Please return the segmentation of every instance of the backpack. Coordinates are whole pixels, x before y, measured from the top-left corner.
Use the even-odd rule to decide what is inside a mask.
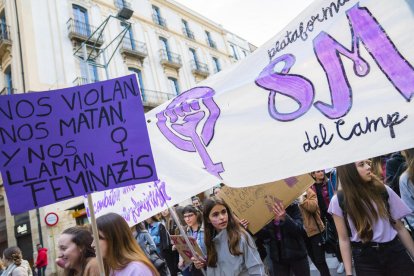
[[[341,191],[341,190],[337,192],[338,201],[339,205],[342,210],[344,217],[344,218],[348,233],[349,238],[350,237],[352,236],[351,231],[348,220],[347,219],[347,213],[345,209],[345,201],[343,191]],[[386,189],[385,190],[385,191],[381,193],[382,198],[385,204],[387,213],[389,218],[390,224],[393,225],[395,224],[395,220],[391,217],[389,201],[388,202],[389,196],[389,195]]]

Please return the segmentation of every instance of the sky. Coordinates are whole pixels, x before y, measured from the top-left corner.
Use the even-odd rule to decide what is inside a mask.
[[[195,11],[213,21],[221,25],[226,29],[245,39],[254,45],[259,47],[275,35],[281,30],[292,20],[298,15],[313,1],[311,0],[174,0],[177,2]]]

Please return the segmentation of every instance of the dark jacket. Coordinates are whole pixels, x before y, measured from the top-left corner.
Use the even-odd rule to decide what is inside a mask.
[[[277,241],[276,235],[276,227],[273,220],[257,234],[262,236],[263,239],[269,241],[270,249],[270,256],[273,262],[280,263],[280,262],[296,260],[307,257],[307,253],[304,238],[305,233],[302,220],[301,214],[297,203],[293,203],[286,208],[287,215],[285,220],[279,225],[281,232],[282,241]]]
[[[400,196],[399,181],[401,174],[405,171],[406,167],[406,163],[404,158],[401,154],[400,152],[395,152],[397,153],[392,154],[390,158],[386,162],[386,174],[385,183],[390,187]]]

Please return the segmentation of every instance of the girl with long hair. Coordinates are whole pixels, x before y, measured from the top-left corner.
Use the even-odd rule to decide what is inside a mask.
[[[254,242],[250,236],[239,224],[235,219],[229,206],[222,200],[215,197],[207,199],[204,203],[204,211],[203,216],[205,227],[204,231],[205,235],[204,239],[207,250],[207,260],[203,260],[193,257],[193,261],[197,269],[207,267],[207,275],[266,275],[264,267]]]
[[[60,236],[58,242],[58,257],[56,261],[57,264],[64,269],[64,276],[77,276],[86,275],[99,276],[99,269],[94,250],[91,246],[93,239],[92,235],[89,229],[83,226],[76,226],[65,229]]]
[[[399,185],[401,197],[402,199],[407,205],[411,210],[411,214],[406,216],[407,221],[410,225],[410,226],[414,227],[414,148],[406,150],[405,149],[402,153],[406,161],[406,165],[407,167],[404,173],[400,176]]]
[[[352,268],[351,253],[354,261],[356,275],[414,275],[414,264],[409,255],[414,256],[414,243],[400,219],[412,212],[392,189],[386,186],[372,173],[369,159],[341,166],[337,168],[339,180],[342,188],[332,199],[328,210],[333,216],[338,234],[341,251],[347,275],[352,275]]]
[[[153,265],[148,259],[135,240],[128,225],[121,215],[113,213],[108,213],[96,219],[99,236],[99,245],[105,268],[105,276],[138,275],[159,276],[159,274]],[[92,247],[95,247],[97,241],[93,240]]]
[[[29,264],[26,260],[23,260],[22,253],[19,247],[15,246],[7,248],[6,248],[3,253],[3,259],[6,266],[6,268],[1,275],[4,276],[31,276],[33,275]]]

